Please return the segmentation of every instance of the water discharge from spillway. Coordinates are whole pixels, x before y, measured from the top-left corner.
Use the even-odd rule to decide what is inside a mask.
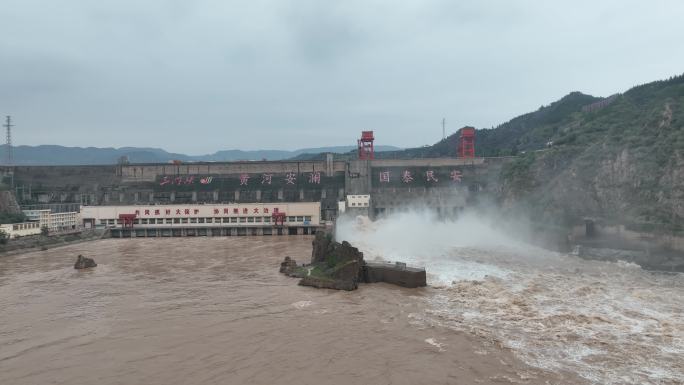
[[[512,236],[500,228],[515,228],[481,216],[466,215],[454,222],[440,221],[427,212],[414,211],[371,222],[361,217],[339,220],[336,231],[339,239],[347,240],[364,251],[366,260],[381,259],[427,267],[428,282],[436,291],[425,299],[427,310],[414,318],[416,325],[438,325],[483,336],[512,349],[521,360],[535,367],[556,371],[571,371],[597,384],[684,384],[684,292],[684,275],[647,272],[632,264],[581,260],[575,256],[543,250],[520,241],[520,234],[530,234],[519,227]]]

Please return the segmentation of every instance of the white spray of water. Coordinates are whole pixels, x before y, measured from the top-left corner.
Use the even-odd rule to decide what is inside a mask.
[[[416,209],[394,215],[372,222],[366,217],[343,217],[338,220],[336,228],[336,239],[346,240],[362,249],[367,260],[379,259],[390,261],[400,261],[419,267],[429,266],[430,283],[434,285],[447,284],[455,280],[479,280],[487,276],[503,277],[507,272],[489,261],[478,258],[477,251],[486,250],[497,252],[504,251],[524,256],[529,263],[548,253],[521,241],[529,232],[520,227],[515,228],[516,235],[507,234],[503,228],[511,228],[507,223],[505,227],[501,220],[472,213],[465,214],[456,221],[441,221],[432,211]],[[461,254],[471,254],[469,258],[453,258],[454,250],[460,250]]]
[[[438,325],[477,334],[509,347],[528,364],[550,370],[573,371],[596,384],[684,384],[684,364],[680,358],[684,353],[684,310],[680,298],[684,298],[684,276],[649,273],[630,263],[589,261],[531,246],[521,240],[533,235],[526,227],[490,216],[467,214],[456,221],[441,221],[428,211],[415,210],[372,222],[365,218],[342,218],[337,222],[336,239],[348,241],[362,250],[367,260],[379,259],[406,262],[411,265],[427,267],[429,283],[433,288],[425,298],[428,305],[426,313],[413,316],[413,322],[422,325]]]
[[[479,216],[475,213],[469,213],[462,216],[456,221],[440,221],[433,212],[426,210],[413,210],[400,213],[372,222],[366,217],[342,217],[337,221],[336,236],[340,239],[346,240],[348,236],[356,238],[360,235],[363,241],[370,241],[384,252],[396,252],[402,255],[413,254],[429,254],[437,252],[442,252],[452,247],[481,247],[485,248],[498,247],[530,247],[516,239],[499,231],[494,221],[487,218]]]

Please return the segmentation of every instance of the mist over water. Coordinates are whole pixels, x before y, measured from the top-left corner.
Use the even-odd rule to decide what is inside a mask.
[[[504,276],[508,272],[499,265],[511,262],[518,264],[546,264],[551,253],[523,241],[529,237],[530,231],[522,225],[516,225],[499,218],[471,212],[461,216],[458,221],[442,220],[429,210],[416,209],[411,211],[397,214],[373,222],[364,217],[344,217],[337,220],[336,235],[339,240],[347,240],[363,249],[366,259],[376,259],[405,262],[418,267],[432,267],[428,271],[431,285],[449,284],[456,279],[482,279],[486,276]],[[470,253],[470,258],[459,258],[455,251]],[[485,258],[476,256],[483,251],[489,251]]]
[[[439,325],[485,337],[514,351],[517,356],[530,365],[548,370],[574,372],[596,384],[680,384],[684,382],[684,304],[684,275],[650,273],[633,264],[582,260],[574,256],[540,249],[522,241],[534,236],[524,225],[492,216],[470,213],[454,221],[442,221],[426,210],[414,210],[371,222],[362,217],[339,219],[336,230],[337,239],[348,241],[362,250],[368,260],[378,259],[406,262],[410,265],[426,267],[433,292],[424,299],[428,305],[425,313],[415,316],[416,325]]]

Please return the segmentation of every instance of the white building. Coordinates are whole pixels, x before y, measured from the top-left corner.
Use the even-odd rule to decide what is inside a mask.
[[[260,227],[273,226],[274,214],[282,217],[283,224],[289,226],[320,226],[320,202],[279,203],[215,204],[140,205],[124,206],[81,206],[81,215],[83,225],[87,228],[100,227],[115,227],[124,225],[121,215],[128,216],[134,215],[133,226],[137,228],[182,227]]]
[[[79,227],[81,222],[79,212],[67,212],[53,213],[48,209],[42,209],[40,210],[23,210],[23,212],[30,221],[37,221],[40,225],[40,227],[47,227],[49,232],[57,232],[74,230]]]
[[[0,224],[0,230],[4,231],[8,236],[10,238],[16,238],[24,236],[35,235],[39,235],[41,232],[41,228],[39,222],[22,222],[24,223],[4,224]]]
[[[346,207],[349,208],[368,208],[370,204],[370,195],[347,195],[346,198],[347,202]]]
[[[80,218],[80,214],[77,212],[64,212],[60,213],[51,213],[49,217],[48,226],[49,231],[53,232],[74,230],[79,227],[81,222]]]
[[[369,216],[370,208],[370,195],[350,195],[352,194],[346,196],[346,204],[345,211],[348,215],[357,216]]]

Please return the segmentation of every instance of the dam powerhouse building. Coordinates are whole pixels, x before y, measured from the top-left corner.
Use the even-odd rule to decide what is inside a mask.
[[[112,229],[113,236],[118,237],[208,236],[245,235],[298,235],[313,234],[320,225],[320,202],[299,202],[297,203],[264,203],[218,204],[155,205],[85,206],[81,208],[81,216],[85,228],[103,227]]]

